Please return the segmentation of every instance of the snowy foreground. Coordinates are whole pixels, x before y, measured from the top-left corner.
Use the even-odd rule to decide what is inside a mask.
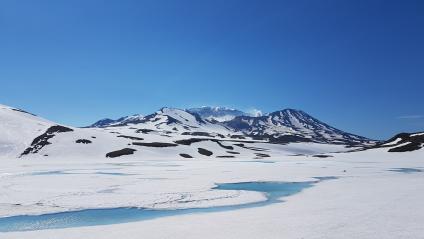
[[[143,160],[130,157],[87,159],[63,159],[51,157],[40,159],[3,159],[0,171],[0,217],[31,214],[38,214],[95,208],[138,207],[168,209],[234,205],[264,200],[264,194],[250,191],[230,191],[210,190],[218,183],[262,181],[276,181],[291,182],[316,181],[315,177],[334,176],[338,179],[321,181],[297,194],[284,198],[283,202],[264,206],[217,212],[199,213],[165,217],[149,220],[118,224],[33,231],[0,233],[0,238],[114,238],[288,238],[423,238],[424,209],[421,204],[424,200],[424,150],[400,153],[388,153],[386,149],[375,149],[362,152],[330,154],[334,157],[320,158],[305,155],[297,156],[284,155],[258,160],[247,157],[202,159],[156,159]],[[402,169],[414,169],[402,173]],[[308,148],[307,143],[301,148]]]

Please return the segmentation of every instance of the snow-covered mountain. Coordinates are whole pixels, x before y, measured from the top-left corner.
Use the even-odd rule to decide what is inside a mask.
[[[0,155],[7,156],[15,156],[24,151],[26,147],[30,144],[35,137],[43,133],[48,128],[54,125],[54,123],[50,121],[44,119],[22,110],[2,105],[0,105]]]
[[[205,119],[211,121],[223,122],[231,120],[238,116],[250,116],[250,114],[244,112],[236,109],[233,109],[225,107],[216,107],[202,106],[204,107],[187,109],[188,112],[199,115],[202,119]]]
[[[424,147],[424,132],[421,132],[417,133],[401,133],[382,143],[376,146],[376,147],[381,148],[388,148],[388,152],[405,152],[418,150]]]
[[[239,116],[229,121],[223,123],[230,128],[257,139],[265,139],[271,142],[278,142],[282,143],[291,142],[315,142],[354,145],[369,144],[374,142],[366,138],[345,132],[330,126],[327,124],[320,121],[306,113],[300,110],[290,109],[284,109],[286,110],[277,111],[264,116],[257,117],[247,116]]]
[[[143,117],[136,117],[132,118],[124,117],[113,122],[107,121],[100,121],[95,123],[92,127],[101,127],[138,125],[150,130],[158,130],[189,134],[194,131],[200,134],[214,134],[232,135],[236,134],[255,139],[268,141],[274,143],[307,142],[311,142],[354,145],[368,145],[376,143],[364,137],[344,132],[318,120],[301,110],[289,109],[278,111],[262,116],[253,116],[239,110],[222,107],[202,107],[185,110],[170,108],[164,108],[153,114]]]
[[[100,121],[90,127],[79,128],[62,125],[46,120],[24,111],[5,106],[0,106],[0,158],[56,157],[61,158],[97,158],[125,156],[154,158],[179,157],[187,158],[208,157],[228,158],[239,157],[260,158],[269,157],[285,154],[310,154],[349,150],[344,146],[362,146],[374,143],[368,139],[338,130],[316,119],[301,111],[288,109],[257,117],[241,115],[227,121],[221,122],[202,118],[199,114],[185,110],[170,108],[163,108],[156,112],[146,116],[136,115],[115,120],[106,120]]]
[[[337,129],[324,123],[304,112],[300,110],[290,109],[286,109],[261,116],[253,116],[238,110],[221,107],[202,107],[192,109],[184,110],[169,108],[164,108],[157,112],[148,116],[131,118],[125,117],[111,123],[106,121],[104,126],[98,122],[92,126],[96,127],[124,126],[133,125],[137,125],[150,130],[159,130],[172,132],[189,134],[194,131],[198,134],[203,134],[240,135],[259,140],[264,140],[273,143],[308,142],[339,144],[352,145],[373,145],[375,141]]]
[[[116,125],[120,125],[131,122],[136,123],[134,122],[139,122],[144,119],[144,116],[140,114],[134,114],[136,115],[122,117],[118,119],[115,120],[107,118],[103,119],[100,120],[89,126],[89,127],[96,128],[100,128],[112,126]]]
[[[133,126],[137,126],[144,129],[146,131],[162,131],[168,133],[175,133],[177,134],[193,132],[220,133],[229,133],[229,129],[222,125],[213,123],[203,119],[197,114],[191,113],[186,110],[165,107],[154,113],[143,117],[125,117],[117,120],[112,123],[103,124],[96,122],[92,127],[104,128],[111,127]]]

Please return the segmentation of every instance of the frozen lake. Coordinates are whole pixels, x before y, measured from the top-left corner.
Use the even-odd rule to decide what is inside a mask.
[[[420,238],[424,211],[420,206],[424,198],[423,169],[422,153],[416,152],[403,157],[399,155],[375,150],[354,153],[336,154],[331,158],[319,158],[303,156],[273,157],[266,161],[246,158],[202,160],[194,159],[168,159],[136,160],[129,158],[106,160],[66,160],[49,158],[41,160],[5,160],[0,171],[0,239],[30,238],[34,239],[57,238],[69,239],[86,237],[108,239],[123,238],[136,239],[142,234],[152,239],[175,238],[193,239],[202,238],[243,238],[247,239],[266,238],[300,238],[335,239],[343,235],[357,239],[396,238]]]
[[[313,186],[314,182],[245,182],[241,183],[235,183],[219,184],[211,190],[241,190],[259,192],[265,194],[267,200],[263,201],[231,206],[219,206],[203,208],[173,209],[175,210],[164,209],[159,210],[140,208],[121,208],[99,209],[93,209],[37,215],[25,215],[0,218],[0,232],[27,231],[60,228],[79,227],[83,226],[106,225],[153,219],[161,217],[172,216],[194,213],[202,213],[222,211],[264,206],[269,204],[281,202],[281,198],[295,194],[306,188]]]

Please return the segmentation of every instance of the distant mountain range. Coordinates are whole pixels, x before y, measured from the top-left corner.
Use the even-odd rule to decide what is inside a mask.
[[[192,108],[185,110],[185,111],[194,115],[198,115],[203,119],[212,122],[216,121],[217,122],[223,122],[228,121],[238,116],[253,116],[249,114],[242,111],[225,107],[213,107],[206,106],[198,108]],[[122,124],[131,123],[133,124],[138,123],[137,119],[130,120],[135,116],[140,119],[144,118],[140,115],[135,115],[133,116],[126,116],[115,120],[107,118],[98,121],[87,127],[97,127],[99,128],[111,126],[119,124],[124,125]]]
[[[264,140],[275,143],[306,142],[310,142],[353,145],[372,144],[374,141],[364,137],[348,133],[330,126],[318,120],[301,110],[289,109],[274,112],[261,116],[253,116],[240,110],[221,107],[203,107],[184,110],[167,108],[164,108],[153,114],[143,117],[139,116],[135,117],[123,117],[117,120],[105,119],[96,122],[89,127],[103,128],[116,126],[141,125],[151,126],[156,125],[158,129],[165,130],[173,130],[163,125],[170,125],[184,127],[180,131],[197,129],[196,131],[208,133],[223,133],[237,134],[259,140]]]
[[[46,157],[77,158],[120,157],[157,157],[208,158],[212,157],[221,158],[257,158],[278,157],[278,155],[318,154],[333,152],[383,148],[390,152],[401,152],[421,149],[424,143],[423,133],[407,134],[400,134],[386,142],[379,142],[337,129],[319,120],[300,110],[286,109],[259,116],[253,116],[239,110],[220,107],[206,107],[184,110],[165,107],[147,116],[137,115],[123,117],[116,120],[108,119],[101,120],[88,127],[80,128],[65,126],[39,117],[26,111],[6,106],[0,105],[0,158]]]

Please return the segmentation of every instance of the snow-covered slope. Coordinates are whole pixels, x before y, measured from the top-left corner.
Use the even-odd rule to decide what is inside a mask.
[[[252,137],[262,139],[267,139],[272,142],[278,142],[282,143],[287,142],[311,142],[328,143],[354,145],[365,144],[372,144],[373,142],[367,138],[344,132],[320,121],[311,116],[303,111],[291,109],[284,109],[286,110],[277,111],[261,117],[241,116],[237,117],[232,120],[224,123],[228,127],[241,132]]]
[[[2,105],[0,105],[0,157],[15,156],[20,153],[24,151],[26,147],[30,144],[35,137],[43,133],[48,128],[55,124],[54,123],[44,119],[22,110]]]
[[[187,110],[188,112],[199,115],[202,119],[207,119],[205,120],[213,121],[222,122],[231,120],[238,116],[248,116],[249,114],[239,110],[225,107],[216,107],[202,106],[204,107],[196,108],[192,108]]]
[[[397,135],[383,143],[378,145],[377,147],[384,148],[388,148],[389,153],[390,152],[406,152],[418,150],[422,149],[424,146],[424,132],[421,132],[417,133],[401,133]]]

